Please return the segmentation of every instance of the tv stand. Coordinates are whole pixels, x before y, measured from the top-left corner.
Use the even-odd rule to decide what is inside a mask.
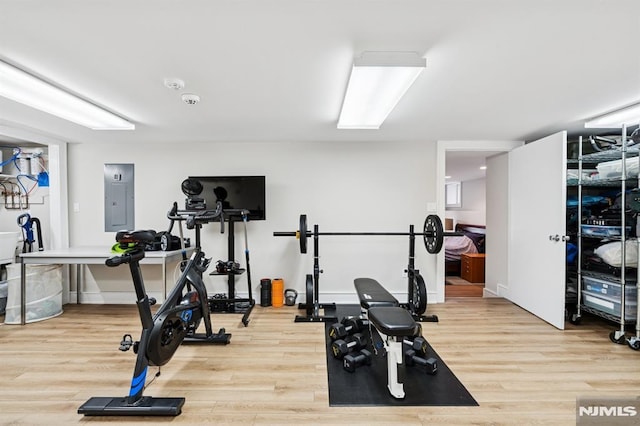
[[[227,276],[228,288],[228,298],[223,298],[209,297],[209,303],[211,311],[215,313],[243,313],[242,322],[246,328],[249,322],[249,317],[255,304],[252,294],[251,282],[249,270],[249,265],[247,264],[247,269],[241,269],[237,271],[227,272],[212,271],[209,275]],[[228,215],[228,228],[227,232],[228,238],[228,260],[234,260],[235,248],[235,230],[234,224],[237,220],[233,215]],[[248,298],[236,298],[235,283],[236,276],[244,273],[247,272]],[[246,253],[246,261],[249,261],[248,253]]]

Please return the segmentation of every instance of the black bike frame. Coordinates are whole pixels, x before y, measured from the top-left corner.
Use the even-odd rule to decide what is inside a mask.
[[[156,313],[152,316],[149,300],[146,292],[139,262],[144,258],[144,251],[139,254],[132,255],[129,265],[137,298],[136,302],[141,320],[142,328],[138,352],[129,395],[129,403],[134,403],[140,399],[146,382],[146,372],[150,364],[146,351],[150,333],[154,324],[154,319],[160,316],[167,311],[175,308],[178,304],[183,295],[185,286],[193,286],[197,292],[200,299],[201,316],[204,322],[207,335],[213,335],[207,300],[206,288],[196,268],[205,254],[197,248],[191,256],[175,286]]]

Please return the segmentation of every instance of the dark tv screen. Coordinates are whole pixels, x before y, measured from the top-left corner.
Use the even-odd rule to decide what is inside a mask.
[[[204,199],[208,209],[214,208],[218,200],[222,202],[225,216],[239,216],[242,209],[249,210],[248,219],[253,220],[266,220],[265,203],[266,196],[265,183],[265,176],[209,176],[207,177],[188,177],[199,181],[202,185],[203,189],[199,197]]]

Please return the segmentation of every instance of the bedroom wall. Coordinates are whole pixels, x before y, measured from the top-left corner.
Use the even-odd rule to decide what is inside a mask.
[[[454,219],[454,228],[457,223],[462,223],[482,225],[486,225],[486,178],[470,180],[461,182],[461,208],[450,208],[446,209],[445,217]]]
[[[508,153],[504,153],[487,158],[486,187],[491,188],[487,193],[486,204],[486,215],[487,219],[486,230],[488,238],[486,242],[485,279],[484,297],[493,297],[502,295],[502,289],[508,285],[507,279],[508,275],[508,252],[507,248],[508,236],[508,214]]]
[[[257,296],[260,278],[283,277],[286,287],[294,288],[303,294],[305,274],[312,273],[312,250],[301,256],[296,238],[273,237],[273,231],[294,231],[298,226],[299,214],[308,214],[309,225],[319,224],[321,231],[408,231],[409,223],[421,228],[429,206],[435,209],[435,143],[416,142],[376,143],[278,143],[257,142],[159,145],[150,143],[135,146],[78,144],[70,145],[68,151],[70,223],[70,242],[72,246],[95,245],[110,247],[114,241],[114,232],[104,232],[103,163],[133,163],[135,167],[135,228],[167,229],[166,213],[173,202],[185,203],[179,184],[190,175],[265,175],[267,184],[267,220],[248,223],[253,291]],[[406,300],[406,280],[403,276],[408,254],[408,237],[325,237],[320,239],[320,266],[324,271],[320,283],[321,301],[356,302],[352,279],[363,276],[376,278],[401,300]],[[131,287],[125,270],[119,277],[111,268],[91,267],[88,276],[87,301],[127,303],[134,299],[123,294]],[[227,236],[219,234],[218,225],[210,224],[203,229],[203,249],[213,260],[226,259]],[[435,291],[435,256],[427,254],[418,240],[416,264],[425,277],[430,293]],[[223,278],[205,276],[210,292],[226,292],[226,282]],[[242,225],[236,227],[236,260],[244,263]],[[246,296],[246,277],[241,275],[236,284],[239,296]]]

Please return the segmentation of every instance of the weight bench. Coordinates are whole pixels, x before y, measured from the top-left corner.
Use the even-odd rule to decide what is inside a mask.
[[[405,394],[403,384],[398,382],[398,366],[403,363],[403,341],[421,335],[421,325],[414,320],[409,312],[400,306],[396,298],[375,280],[368,278],[356,278],[354,283],[360,302],[362,312],[367,316],[370,326],[374,328],[380,337],[387,359],[388,390],[394,398],[404,398]],[[374,351],[378,354],[378,349],[374,343]],[[372,342],[374,341],[373,330],[372,331]]]

